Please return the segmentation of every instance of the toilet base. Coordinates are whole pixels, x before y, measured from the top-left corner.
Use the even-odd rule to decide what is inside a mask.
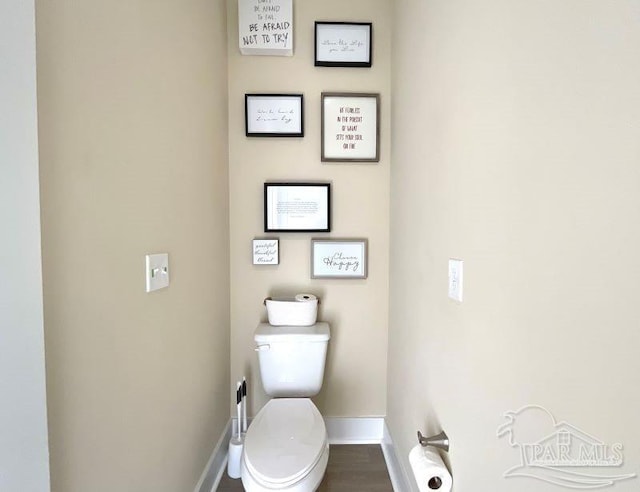
[[[241,465],[241,477],[243,486],[246,492],[265,492],[269,491],[294,492],[312,492],[316,491],[323,479],[327,466],[329,455],[329,446],[327,442],[326,447],[315,466],[299,481],[283,488],[273,487],[268,487],[261,483],[257,482],[247,469],[243,458]]]

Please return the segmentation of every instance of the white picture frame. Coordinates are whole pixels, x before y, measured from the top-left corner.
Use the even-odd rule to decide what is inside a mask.
[[[311,243],[311,279],[366,279],[368,275],[367,267],[368,245],[368,239],[332,239],[312,238]]]

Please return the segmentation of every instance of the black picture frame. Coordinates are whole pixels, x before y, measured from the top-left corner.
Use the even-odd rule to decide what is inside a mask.
[[[245,136],[250,137],[304,137],[304,96],[300,93],[293,93],[287,94],[279,93],[277,94],[245,94]]]
[[[347,67],[370,68],[372,64],[373,26],[371,22],[338,22],[316,21],[314,28],[314,65],[322,67]]]
[[[331,184],[326,182],[265,182],[264,187],[264,232],[268,233],[291,232],[301,233],[310,232],[331,232]]]

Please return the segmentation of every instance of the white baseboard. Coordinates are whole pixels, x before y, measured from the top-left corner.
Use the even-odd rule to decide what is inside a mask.
[[[330,444],[368,444],[381,443],[383,437],[384,421],[384,417],[324,417]]]
[[[399,492],[405,492],[411,490],[408,478],[402,465],[397,455],[395,447],[388,428],[384,421],[383,437],[381,445],[394,491]]]
[[[394,491],[399,492],[405,492],[409,490],[408,481],[403,468],[397,456],[393,442],[383,417],[324,417],[330,444],[380,444],[383,452]],[[230,419],[218,441],[203,473],[196,487],[194,492],[215,492],[226,467],[229,440],[236,425],[236,419]]]
[[[215,492],[217,488],[223,473],[225,472],[228,453],[228,443],[231,437],[232,427],[232,420],[230,420],[225,427],[199,480],[195,488],[195,492]]]

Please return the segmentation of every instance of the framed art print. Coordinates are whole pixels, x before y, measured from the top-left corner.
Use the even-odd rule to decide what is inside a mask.
[[[311,278],[315,279],[324,278],[342,278],[363,279],[367,278],[367,251],[368,243],[366,239],[321,239],[315,238],[311,240]]]
[[[321,98],[321,161],[326,162],[354,161],[361,162],[379,162],[379,93],[322,93]]]
[[[238,35],[239,47],[241,55],[293,56],[294,38],[293,0],[238,0]]]
[[[330,183],[264,183],[264,232],[330,232],[330,216],[331,206]]]
[[[254,239],[252,242],[252,247],[253,265],[279,265],[279,239],[275,238],[270,238],[268,239]]]
[[[372,24],[360,22],[327,22],[315,21],[315,58],[314,62],[315,66],[336,67],[372,67]]]
[[[245,133],[247,137],[304,137],[303,94],[245,94]]]

